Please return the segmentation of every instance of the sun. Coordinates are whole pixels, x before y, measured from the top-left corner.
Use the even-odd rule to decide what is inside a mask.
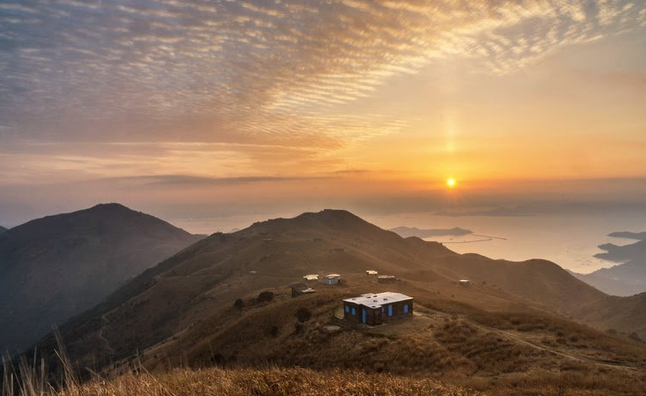
[[[456,186],[456,182],[455,179],[451,178],[449,178],[448,180],[447,178],[446,185],[449,187],[447,188],[452,188]]]

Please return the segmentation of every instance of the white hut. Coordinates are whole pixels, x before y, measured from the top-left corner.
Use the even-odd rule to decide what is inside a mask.
[[[381,283],[392,283],[396,281],[397,280],[395,276],[393,275],[378,275],[377,278],[378,282]]]
[[[303,276],[303,279],[307,281],[315,281],[319,280],[319,275],[317,274],[310,274]]]
[[[378,275],[378,271],[374,270],[372,270],[368,269],[367,271],[366,269],[366,274],[369,275]]]
[[[341,275],[339,274],[329,274],[323,278],[323,283],[326,285],[334,285],[338,284],[341,278]]]
[[[460,280],[459,281],[459,286],[465,287],[469,287],[470,285],[470,280],[462,279]]]

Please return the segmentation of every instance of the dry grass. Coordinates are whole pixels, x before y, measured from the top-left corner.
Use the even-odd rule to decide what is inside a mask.
[[[299,368],[231,369],[210,368],[203,370],[177,369],[170,372],[157,375],[149,373],[128,374],[109,381],[96,380],[83,385],[73,384],[60,391],[27,387],[21,387],[20,396],[123,396],[130,395],[149,396],[219,395],[223,396],[246,395],[270,395],[274,396],[289,395],[353,395],[357,396],[366,395],[400,396],[415,395],[444,396],[460,396],[477,395],[481,393],[425,379],[415,379],[382,374],[368,374],[356,371],[342,371],[338,370],[322,372]],[[2,396],[10,396],[7,392]]]

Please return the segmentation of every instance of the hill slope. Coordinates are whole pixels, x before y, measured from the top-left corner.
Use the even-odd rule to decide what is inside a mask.
[[[0,234],[1,234],[7,231],[7,229],[1,226],[0,227]]]
[[[201,238],[190,234],[159,219],[127,208],[117,204],[104,204],[85,210],[37,219],[7,231],[0,236],[0,349],[16,352],[28,346],[50,331],[53,324],[59,324],[97,304],[124,282]]]
[[[415,238],[404,238],[368,223],[346,211],[307,213],[292,219],[274,219],[231,234],[214,234],[141,274],[95,308],[69,321],[60,329],[69,353],[84,366],[105,369],[139,351],[144,364],[155,367],[188,363],[256,364],[266,362],[322,368],[326,366],[367,368],[384,367],[390,371],[387,361],[397,361],[403,373],[445,369],[463,376],[475,371],[486,377],[508,372],[520,373],[535,367],[567,366],[573,361],[604,365],[604,361],[618,361],[620,367],[644,366],[645,348],[575,323],[554,312],[576,317],[605,330],[610,327],[627,332],[636,326],[645,331],[644,300],[613,298],[584,283],[552,263],[540,259],[516,263],[471,254],[460,255],[439,244]],[[359,293],[397,290],[413,296],[427,317],[416,321],[413,329],[394,338],[386,334],[366,337],[359,332],[343,332],[332,342],[323,329],[342,299]],[[286,286],[310,273],[325,274],[339,272],[347,282],[339,287],[327,288],[318,282],[315,295],[291,300]],[[315,326],[301,334],[294,331],[294,313],[300,308],[310,309]],[[382,284],[364,273],[369,268],[401,279],[393,284]],[[256,301],[260,291],[273,291],[277,298],[269,304]],[[39,351],[51,351],[55,343],[51,335],[38,346]],[[467,278],[473,282],[470,288],[458,287],[455,280]],[[246,303],[242,313],[232,307],[238,297]],[[397,344],[407,352],[401,354],[388,342],[400,339]],[[564,358],[555,363],[550,357],[555,354]]]

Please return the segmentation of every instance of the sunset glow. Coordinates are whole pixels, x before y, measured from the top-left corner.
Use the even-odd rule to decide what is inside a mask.
[[[520,185],[514,181],[641,179],[646,177],[646,85],[646,2],[634,0],[552,2],[535,0],[515,2],[469,1],[305,1],[177,2],[157,0],[113,2],[83,2],[56,0],[44,5],[35,1],[10,1],[0,4],[0,206],[29,213],[42,213],[37,196],[51,197],[47,204],[66,209],[73,199],[90,205],[104,189],[116,201],[153,202],[164,208],[184,200],[200,207],[236,205],[253,197],[276,196],[313,206],[311,194],[329,205],[340,205],[360,197],[415,196],[420,193],[437,194],[431,187],[454,171],[469,181],[470,190],[498,194],[495,184]]]

